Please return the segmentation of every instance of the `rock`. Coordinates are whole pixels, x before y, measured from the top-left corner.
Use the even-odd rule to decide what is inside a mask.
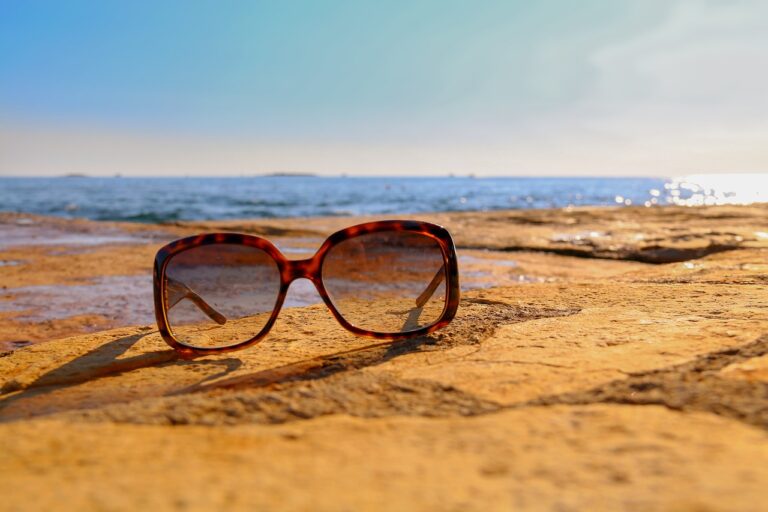
[[[7,509],[132,510],[136,509],[425,510],[752,510],[763,500],[768,480],[768,290],[765,279],[767,249],[746,234],[758,231],[761,207],[698,209],[642,209],[444,214],[466,246],[482,239],[481,218],[488,223],[486,246],[509,248],[508,241],[528,233],[518,266],[492,270],[490,280],[519,268],[556,270],[546,281],[465,291],[457,318],[445,329],[423,338],[387,343],[349,335],[334,320],[323,305],[285,309],[269,337],[247,350],[189,360],[179,359],[151,328],[125,327],[50,341],[4,353],[0,359],[0,491]],[[743,237],[731,250],[698,254],[697,260],[654,265],[623,260],[649,239],[657,246],[699,251],[723,240],[714,232]],[[594,230],[602,214],[614,240],[583,245],[593,252],[586,259],[552,255],[543,232]],[[304,229],[325,233],[340,219],[307,220]],[[614,260],[605,253],[610,245],[620,247]],[[289,221],[274,221],[277,228],[288,229]]]

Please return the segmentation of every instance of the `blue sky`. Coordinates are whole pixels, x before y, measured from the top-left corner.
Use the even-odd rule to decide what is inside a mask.
[[[20,175],[68,173],[157,175],[298,172],[369,174],[430,174],[465,173],[503,175],[643,175],[768,170],[768,9],[762,1],[679,0],[573,1],[451,1],[376,2],[362,1],[100,2],[4,0],[0,5],[0,173]]]

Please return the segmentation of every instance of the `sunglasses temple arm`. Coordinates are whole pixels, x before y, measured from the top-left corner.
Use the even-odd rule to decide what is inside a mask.
[[[186,285],[176,280],[167,277],[167,288],[169,292],[169,304],[168,309],[170,309],[184,299],[188,299],[212,320],[223,326],[227,321],[226,317],[217,311],[203,299]]]
[[[416,306],[419,308],[423,307],[429,300],[432,296],[437,288],[441,283],[445,277],[445,265],[443,264],[437,272],[425,290],[417,297],[416,302]]]

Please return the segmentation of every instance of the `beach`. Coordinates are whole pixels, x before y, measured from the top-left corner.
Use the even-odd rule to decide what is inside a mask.
[[[768,481],[768,204],[738,206],[588,207],[436,213],[401,216],[438,223],[451,230],[458,252],[463,296],[457,316],[448,327],[424,337],[389,343],[354,336],[338,325],[310,286],[297,282],[277,323],[265,339],[246,350],[188,360],[179,358],[155,331],[152,300],[152,261],[157,248],[174,239],[202,232],[233,231],[270,238],[289,258],[309,258],[330,233],[353,224],[396,216],[321,217],[144,223],[66,219],[19,213],[0,213],[0,495],[0,509],[191,510],[231,509],[330,510],[756,510]]]

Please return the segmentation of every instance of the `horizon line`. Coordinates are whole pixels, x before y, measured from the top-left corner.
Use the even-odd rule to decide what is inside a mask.
[[[12,174],[0,175],[0,178],[21,179],[49,179],[53,178],[70,179],[170,179],[227,179],[250,178],[347,178],[351,179],[368,178],[411,179],[437,178],[478,179],[612,179],[676,179],[689,177],[710,176],[740,176],[763,175],[768,174],[768,169],[758,171],[738,171],[698,172],[667,174],[641,174],[617,176],[598,174],[543,174],[493,174],[471,173],[419,174],[404,175],[400,174],[366,174],[341,172],[337,173],[289,172],[248,173],[215,175],[209,174],[162,174],[156,175],[116,173],[106,174],[71,173],[55,174],[23,175]]]

